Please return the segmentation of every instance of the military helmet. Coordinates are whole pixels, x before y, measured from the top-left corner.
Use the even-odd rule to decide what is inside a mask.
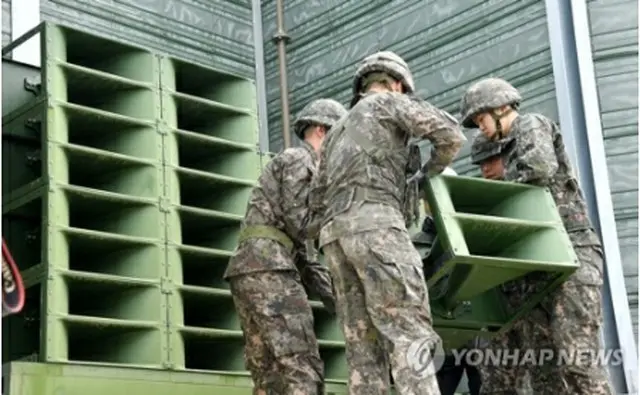
[[[462,127],[469,128],[479,127],[474,122],[473,117],[480,113],[507,105],[511,105],[517,108],[522,99],[518,90],[505,80],[498,78],[487,78],[473,84],[465,93],[461,101],[460,111],[462,118]]]
[[[319,99],[311,102],[302,109],[298,115],[294,123],[294,132],[300,139],[304,139],[304,132],[309,126],[316,125],[324,126],[329,130],[347,111],[343,105],[336,101],[331,99]]]
[[[513,144],[513,136],[508,136],[500,140],[492,140],[483,134],[479,132],[474,138],[471,144],[471,163],[479,166],[485,161],[499,155],[503,154],[510,149],[509,147],[512,142]]]
[[[359,65],[354,76],[352,90],[353,96],[356,97],[360,94],[362,80],[365,75],[374,72],[381,72],[387,74],[401,82],[404,88],[406,93],[413,93],[415,90],[414,80],[408,65],[400,56],[391,51],[381,51],[368,56],[363,59]]]

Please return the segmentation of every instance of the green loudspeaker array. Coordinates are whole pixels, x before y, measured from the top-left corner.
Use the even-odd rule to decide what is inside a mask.
[[[169,257],[166,290],[169,294],[170,341],[171,345],[170,359],[173,368],[224,371],[244,371],[242,332],[227,283],[223,279],[224,269],[237,244],[239,231],[250,193],[260,173],[261,159],[256,149],[258,143],[255,89],[252,81],[170,58],[161,58],[162,100],[162,125],[165,135],[165,170],[168,200],[165,207],[169,214],[167,233]]]
[[[458,348],[476,335],[491,336],[510,327],[513,321],[527,313],[547,294],[556,288],[578,268],[579,264],[552,197],[548,190],[533,186],[466,177],[441,175],[430,180],[426,188],[427,199],[434,214],[438,236],[426,261],[426,272],[434,272],[427,280],[430,290],[431,306],[436,330],[443,338],[446,348]],[[510,307],[505,303],[501,290],[501,285],[529,274],[542,278],[544,285],[537,294],[532,294],[521,307]]]
[[[164,359],[166,317],[160,281],[164,265],[164,219],[158,198],[162,191],[161,141],[155,127],[160,111],[158,88],[158,63],[151,53],[58,26],[43,24],[35,32],[41,41],[42,67],[40,78],[25,80],[25,88],[34,93],[34,101],[3,117],[3,233],[26,279],[29,297],[24,313],[3,321],[12,348],[4,360],[25,357],[52,362],[75,362],[160,367]]]

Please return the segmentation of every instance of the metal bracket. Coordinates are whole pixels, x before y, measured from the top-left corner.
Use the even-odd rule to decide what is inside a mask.
[[[173,292],[173,283],[171,279],[167,277],[162,277],[160,280],[160,285],[161,293],[168,295],[172,294]]]
[[[171,129],[164,121],[160,120],[159,119],[156,123],[156,129],[159,134],[163,136],[164,136],[168,135]]]
[[[41,93],[41,89],[42,85],[41,80],[39,76],[31,78],[28,77],[24,79],[24,89],[33,93],[37,96]]]
[[[158,200],[159,204],[159,210],[164,213],[168,213],[170,212],[171,204],[170,199],[164,196],[160,196]]]
[[[40,228],[37,228],[32,230],[25,233],[25,240],[27,244],[31,244],[37,242],[40,236],[41,231]]]
[[[32,167],[40,164],[42,159],[42,153],[40,149],[36,149],[27,153],[26,158],[27,166]]]
[[[290,40],[290,36],[284,32],[280,31],[275,34],[272,39],[276,44],[282,41],[286,42],[287,44]]]
[[[24,127],[36,133],[37,134],[41,134],[42,130],[42,122],[40,119],[34,118],[29,118],[24,121]]]
[[[468,300],[463,302],[459,303],[451,309],[439,308],[439,304],[432,305],[432,314],[434,314],[441,318],[451,320],[455,319],[460,316],[471,311],[471,304]]]
[[[163,368],[169,370],[173,370],[175,367],[174,363],[166,361],[162,363]]]

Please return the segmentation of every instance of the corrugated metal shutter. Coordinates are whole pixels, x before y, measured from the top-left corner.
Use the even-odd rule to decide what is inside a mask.
[[[4,46],[11,41],[11,0],[2,0],[2,46]]]
[[[215,2],[200,0],[41,0],[41,12],[44,19],[67,25],[144,46],[162,52],[248,77],[253,79],[255,68],[251,0],[223,0]]]
[[[638,1],[590,1],[588,4],[597,87],[599,92],[605,146],[623,267],[634,328],[635,337],[638,337],[638,123]]]
[[[340,2],[331,1],[312,3],[297,1],[286,2],[286,29],[292,39],[287,47],[292,118],[308,101],[321,96],[328,96],[347,104],[350,99],[351,78],[355,69],[355,64],[372,51],[383,49],[394,50],[409,62],[415,77],[420,95],[454,114],[458,113],[458,103],[465,89],[474,81],[489,75],[499,75],[513,82],[525,96],[524,110],[542,112],[557,120],[557,111],[544,3],[536,0],[504,1],[471,0],[462,2],[432,1],[427,5],[421,1],[404,2],[401,8],[389,1],[379,0],[365,2],[353,0]],[[272,152],[282,147],[277,56],[273,43],[265,43],[266,79]],[[271,1],[263,6],[265,37],[272,37],[275,31],[275,3]],[[456,170],[468,174],[477,171],[469,164],[469,143],[456,163]]]

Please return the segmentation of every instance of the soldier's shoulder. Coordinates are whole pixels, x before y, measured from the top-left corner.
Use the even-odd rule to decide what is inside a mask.
[[[554,123],[554,121],[550,118],[545,115],[538,113],[532,112],[528,112],[530,113],[521,113],[518,118],[520,118],[523,120],[530,122]]]
[[[396,92],[388,91],[383,92],[375,92],[365,95],[361,101],[361,105],[354,108],[354,109],[359,110],[366,110],[368,108],[384,107],[388,107],[405,103],[409,101],[407,95]]]
[[[538,129],[541,128],[549,129],[555,127],[555,122],[549,118],[544,115],[537,113],[525,113],[519,115],[516,119],[518,129],[523,131],[527,131],[536,128]]]
[[[277,162],[282,165],[286,165],[292,163],[310,158],[311,157],[310,152],[306,149],[302,147],[290,147],[281,152],[277,157]]]

